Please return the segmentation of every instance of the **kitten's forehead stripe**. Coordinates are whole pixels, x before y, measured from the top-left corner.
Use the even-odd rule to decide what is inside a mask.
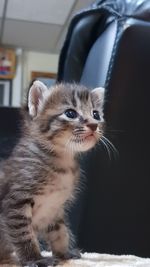
[[[61,104],[65,106],[65,105],[68,106],[69,106],[70,102],[69,99],[65,98],[67,97],[62,97]]]
[[[76,91],[74,90],[72,90],[71,100],[74,107],[77,107],[77,102],[75,97]]]
[[[89,92],[86,90],[82,90],[77,92],[77,96],[80,100],[80,101],[84,102],[84,103],[88,101],[89,96]]]

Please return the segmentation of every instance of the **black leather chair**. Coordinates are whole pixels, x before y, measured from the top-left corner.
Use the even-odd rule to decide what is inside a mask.
[[[89,87],[103,86],[106,88],[104,112],[107,124],[106,135],[116,147],[119,153],[119,158],[115,160],[114,153],[111,153],[111,161],[102,145],[82,159],[81,166],[85,171],[87,179],[85,189],[75,205],[71,214],[71,222],[73,230],[77,236],[79,245],[83,250],[104,253],[127,254],[134,254],[142,256],[150,257],[150,126],[149,128],[150,120],[150,0],[102,0],[96,2],[86,10],[84,10],[74,16],[70,25],[66,39],[60,55],[58,74],[58,81],[73,82],[82,83]]]
[[[2,107],[1,105],[0,110],[0,161],[6,159],[10,154],[12,150],[18,141],[21,135],[21,127],[20,129],[21,121],[21,117],[19,108],[6,107]]]

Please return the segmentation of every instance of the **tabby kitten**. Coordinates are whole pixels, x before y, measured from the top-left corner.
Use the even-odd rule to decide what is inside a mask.
[[[34,266],[45,267],[54,263],[52,258],[45,258],[41,256],[37,237],[41,234],[45,236],[47,242],[50,246],[54,256],[58,259],[66,259],[79,257],[80,253],[73,248],[72,235],[65,221],[65,208],[67,203],[72,201],[75,189],[78,185],[79,173],[79,168],[77,160],[77,154],[90,149],[99,141],[103,133],[103,107],[104,89],[99,87],[89,92],[85,87],[72,84],[60,84],[48,89],[44,84],[39,81],[35,81],[31,87],[28,94],[28,107],[24,111],[24,124],[22,137],[9,159],[4,162],[0,170],[0,263],[14,260],[16,264]]]

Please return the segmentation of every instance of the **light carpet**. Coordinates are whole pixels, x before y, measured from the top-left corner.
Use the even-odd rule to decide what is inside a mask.
[[[143,258],[135,256],[129,255],[121,255],[121,256],[105,254],[91,253],[84,253],[83,255],[82,253],[82,258],[78,260],[70,260],[61,265],[58,266],[61,267],[104,267],[150,267],[150,258]]]
[[[136,256],[128,255],[121,255],[121,256],[105,254],[91,253],[84,253],[83,255],[82,253],[82,258],[78,260],[70,260],[65,262],[60,265],[56,266],[59,267],[150,267],[150,258],[141,258]],[[46,252],[45,252],[41,254],[43,254],[47,256],[50,254]],[[6,267],[6,265],[0,265],[1,266]],[[16,267],[14,266],[10,265],[12,266],[10,267]]]

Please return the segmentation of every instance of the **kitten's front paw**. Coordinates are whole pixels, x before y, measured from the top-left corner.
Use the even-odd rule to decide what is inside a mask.
[[[80,259],[81,257],[81,255],[78,249],[73,249],[64,254],[58,253],[54,255],[54,259],[53,266],[59,265],[58,264],[62,261],[63,261],[71,259]]]
[[[73,249],[71,250],[65,255],[66,259],[80,259],[81,257],[80,251],[77,249]]]
[[[24,266],[33,267],[47,267],[54,266],[54,259],[53,261],[52,257],[44,257],[40,259],[33,262],[29,262]]]

